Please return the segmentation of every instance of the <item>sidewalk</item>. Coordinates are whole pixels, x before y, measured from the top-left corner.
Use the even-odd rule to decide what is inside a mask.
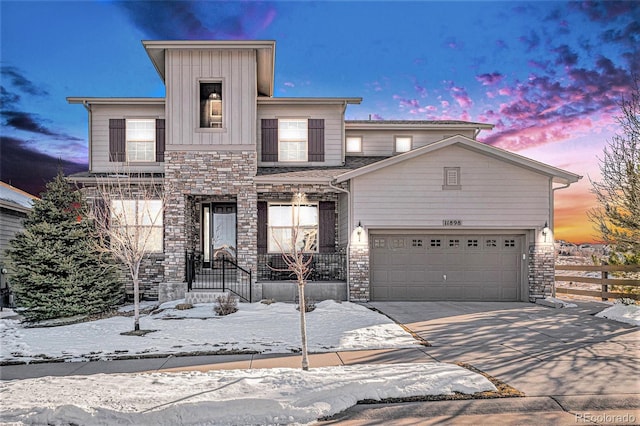
[[[0,370],[0,380],[16,380],[48,376],[58,376],[104,374],[118,373],[199,371],[241,369],[282,368],[301,368],[301,355],[273,354],[239,354],[234,355],[185,356],[181,357],[169,356],[165,357],[106,361],[38,363],[2,366]],[[311,368],[368,363],[385,364],[415,362],[433,362],[434,360],[425,353],[422,347],[407,349],[391,349],[333,352],[308,355]]]

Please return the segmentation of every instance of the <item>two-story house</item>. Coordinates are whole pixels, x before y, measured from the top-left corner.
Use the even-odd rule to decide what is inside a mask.
[[[89,188],[97,177],[122,170],[161,177],[168,201],[156,245],[143,270],[145,297],[157,297],[162,301],[175,299],[206,300],[207,290],[226,288],[252,301],[262,298],[294,299],[295,285],[288,274],[281,271],[278,241],[286,241],[295,217],[307,235],[315,239],[310,252],[313,270],[306,292],[314,299],[381,300],[475,300],[498,301],[533,300],[553,292],[553,190],[578,182],[579,176],[476,141],[478,134],[493,125],[460,121],[345,121],[347,106],[361,103],[361,98],[276,98],[274,94],[275,41],[143,41],[143,46],[166,86],[166,98],[67,98],[71,104],[83,104],[89,112],[90,170],[70,178]],[[292,197],[301,192],[308,197],[299,209],[292,208]]]

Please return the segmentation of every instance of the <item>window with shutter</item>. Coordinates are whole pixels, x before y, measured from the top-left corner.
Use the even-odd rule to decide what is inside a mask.
[[[157,119],[156,122],[156,145],[155,150],[156,162],[164,162],[164,153],[166,144],[165,141],[165,119]]]
[[[261,156],[262,161],[267,162],[274,162],[278,161],[278,119],[261,119],[261,133],[262,137]]]
[[[335,253],[335,236],[336,232],[335,225],[335,203],[330,201],[321,201],[319,204],[319,253]]]
[[[124,162],[126,158],[126,134],[125,136],[126,123],[126,119],[109,119],[109,162]]]
[[[325,162],[324,149],[324,119],[308,119],[308,161],[315,162]]]

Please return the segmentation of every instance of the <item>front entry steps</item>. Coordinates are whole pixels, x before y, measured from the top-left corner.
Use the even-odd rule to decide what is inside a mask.
[[[225,291],[204,291],[192,290],[185,293],[185,302],[193,305],[198,304],[209,303],[213,303],[217,302],[217,297],[225,297],[231,292]],[[239,297],[235,295],[231,296],[236,299],[236,302],[239,302]]]

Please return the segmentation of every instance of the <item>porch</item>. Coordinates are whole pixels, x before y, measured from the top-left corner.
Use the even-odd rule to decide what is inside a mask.
[[[186,256],[186,269],[187,293],[205,295],[202,293],[230,293],[242,301],[253,302],[262,299],[274,299],[278,301],[297,301],[297,287],[295,275],[288,271],[280,254],[258,254],[255,274],[249,269],[242,268],[229,258],[225,257],[209,262],[204,261],[205,257],[203,252],[188,252]],[[346,300],[347,291],[346,278],[346,253],[313,253],[311,261],[311,272],[307,280],[306,295],[310,298],[316,300],[332,299],[337,300]]]

